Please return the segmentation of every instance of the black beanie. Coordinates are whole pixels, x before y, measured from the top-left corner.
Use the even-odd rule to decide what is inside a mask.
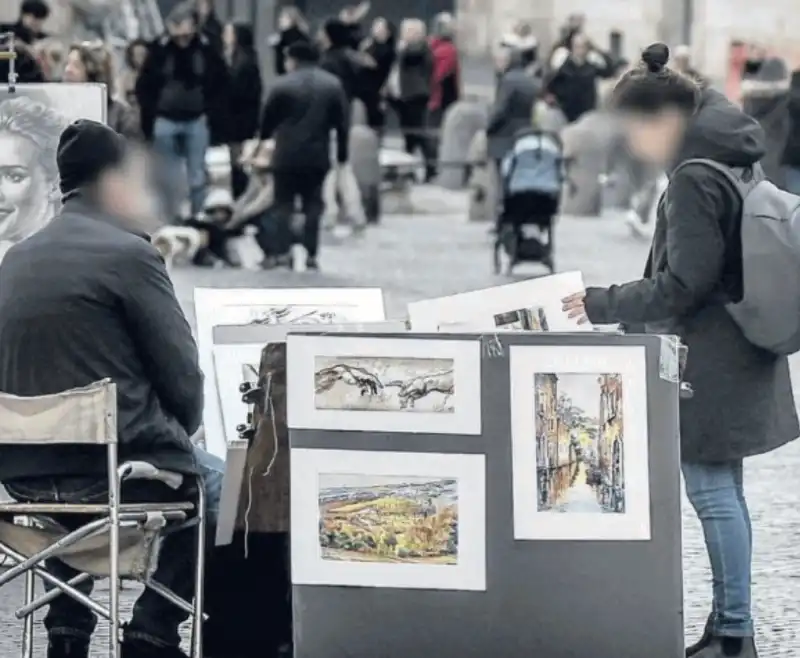
[[[125,156],[125,139],[105,124],[85,119],[80,119],[70,124],[60,136],[57,153],[57,162],[60,178],[60,189],[64,196],[96,181],[104,171],[122,164]]]
[[[317,50],[314,45],[305,40],[299,40],[289,45],[286,49],[285,53],[286,57],[302,63],[314,63],[318,61],[319,55]]]
[[[351,36],[351,28],[344,22],[337,18],[330,18],[323,24],[323,29],[332,46],[339,47],[347,45]]]

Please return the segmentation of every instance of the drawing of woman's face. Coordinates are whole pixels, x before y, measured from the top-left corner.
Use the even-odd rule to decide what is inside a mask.
[[[38,229],[49,218],[45,216],[50,206],[50,190],[44,172],[37,162],[37,149],[33,142],[16,133],[5,131],[0,133],[0,240],[20,240]]]

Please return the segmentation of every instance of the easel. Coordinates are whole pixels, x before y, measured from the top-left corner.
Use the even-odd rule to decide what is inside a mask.
[[[8,91],[13,94],[16,90],[17,77],[16,66],[16,62],[18,55],[15,45],[15,36],[13,32],[0,33],[0,43],[5,42],[5,50],[0,51],[0,61],[5,60],[9,62],[8,85]]]

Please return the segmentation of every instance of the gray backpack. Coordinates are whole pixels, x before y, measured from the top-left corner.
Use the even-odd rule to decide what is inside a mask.
[[[723,174],[738,191],[742,199],[741,235],[743,276],[743,298],[740,302],[727,304],[726,308],[745,336],[752,344],[779,355],[789,355],[800,351],[800,197],[780,189],[767,179],[760,164],[745,168],[733,168],[708,159],[691,159],[681,163],[678,169],[693,163],[703,164]]]

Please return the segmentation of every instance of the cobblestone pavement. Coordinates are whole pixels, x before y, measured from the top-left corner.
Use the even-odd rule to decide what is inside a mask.
[[[174,277],[181,301],[190,313],[193,286],[255,287],[326,286],[368,285],[385,289],[389,317],[403,317],[405,304],[412,300],[489,286],[503,281],[491,273],[491,258],[486,225],[469,225],[459,216],[429,216],[389,216],[380,227],[371,228],[363,237],[338,244],[326,244],[321,253],[322,274],[310,273],[176,270]],[[751,460],[746,468],[747,492],[755,529],[754,602],[761,656],[787,657],[800,655],[800,570],[797,557],[800,540],[800,508],[796,483],[800,477],[800,441],[766,456]],[[559,270],[581,268],[588,284],[605,284],[636,278],[641,271],[648,246],[631,238],[622,223],[611,219],[566,219],[562,220],[557,234]],[[699,635],[710,602],[710,575],[698,523],[684,500],[684,523],[685,617],[688,640]],[[14,602],[22,586],[5,588],[0,597],[0,623],[6,630],[0,637],[0,656],[15,656],[20,624],[13,616]],[[101,631],[95,643],[97,658],[105,655]],[[793,363],[795,382],[800,374],[800,359]],[[135,591],[129,589],[125,598],[128,607]],[[537,272],[534,268],[520,272],[520,277]],[[42,635],[37,646],[43,651]]]

